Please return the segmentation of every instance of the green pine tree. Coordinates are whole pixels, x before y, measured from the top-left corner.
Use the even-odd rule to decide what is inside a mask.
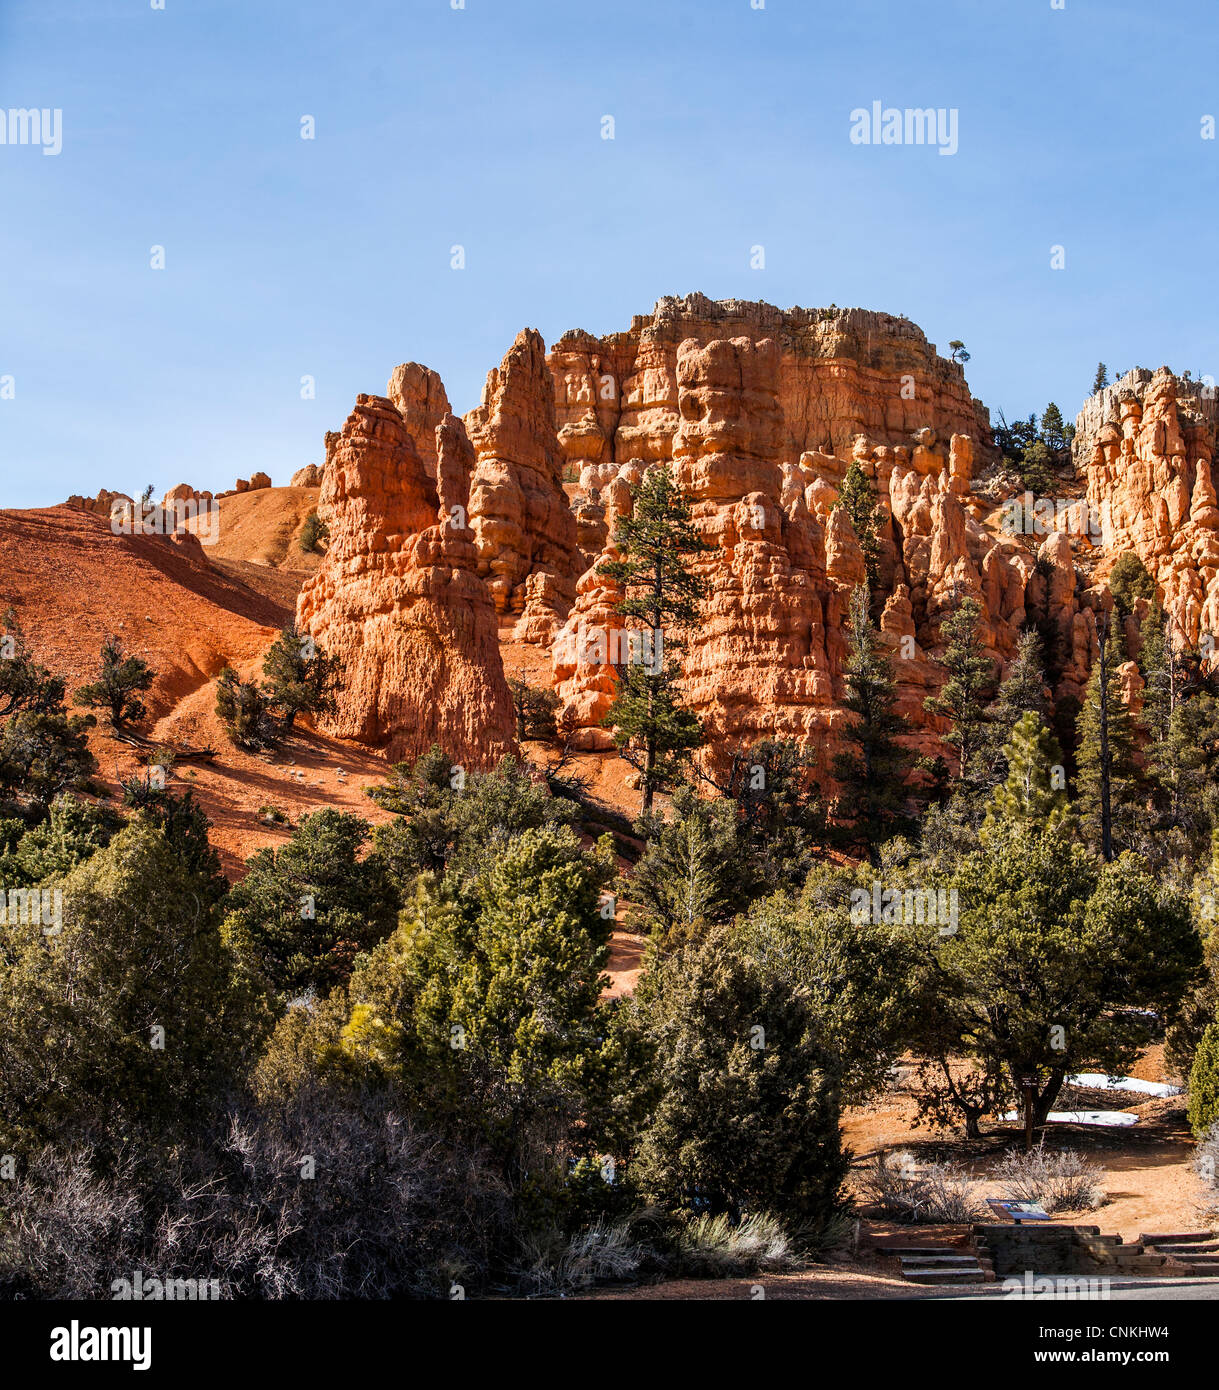
[[[1054,402],[1050,402],[1043,413],[1041,426],[1044,441],[1048,448],[1055,452],[1061,452],[1066,446],[1066,438],[1064,422],[1060,409]]]
[[[632,490],[632,511],[617,520],[613,540],[621,558],[600,564],[599,572],[621,585],[625,595],[615,607],[642,636],[639,651],[626,653],[626,664],[620,668],[615,699],[603,722],[612,729],[619,752],[639,772],[643,815],[650,813],[655,792],[673,785],[690,754],[702,741],[701,723],[695,714],[683,705],[679,689],[680,669],[672,654],[681,650],[683,632],[697,620],[699,600],[707,593],[707,581],[692,568],[692,561],[713,549],[694,528],[687,501],[669,468],[654,466]]]
[[[855,717],[845,731],[847,747],[833,758],[832,773],[841,788],[835,814],[846,825],[845,835],[852,843],[865,845],[870,860],[878,865],[880,844],[910,826],[903,809],[907,793],[906,781],[913,759],[896,738],[907,729],[904,720],[895,712],[896,692],[891,666],[870,618],[867,588],[860,584],[851,595],[849,618],[851,651],[845,666],[846,693],[842,703]]]
[[[1110,575],[1109,584],[1119,615],[1125,617],[1132,613],[1138,599],[1154,599],[1156,594],[1155,582],[1138,555],[1133,552],[1124,552],[1118,556]]]
[[[1121,696],[1107,614],[1098,623],[1099,656],[1093,668],[1077,724],[1079,743],[1077,751],[1077,802],[1085,834],[1107,863],[1115,858],[1115,844],[1127,847],[1132,837],[1132,822],[1138,788],[1138,771],[1135,759],[1135,730],[1129,710]]]
[[[850,519],[864,558],[869,589],[874,591],[878,585],[879,547],[875,499],[871,483],[858,459],[853,459],[849,466],[834,506],[843,508]]]
[[[1016,654],[1003,676],[994,702],[987,710],[989,724],[987,754],[992,785],[1006,777],[1006,748],[1021,717],[1029,711],[1036,713],[1043,722],[1048,722],[1050,710],[1046,690],[1043,648],[1040,636],[1035,630],[1029,629],[1021,633],[1017,640]]]
[[[119,729],[144,717],[146,710],[140,696],[150,688],[157,674],[142,658],[125,655],[120,638],[108,636],[102,644],[98,679],[77,689],[73,701],[79,705],[108,711],[113,728]]]
[[[1036,830],[1061,828],[1069,815],[1062,753],[1057,741],[1036,712],[1029,710],[1017,722],[1004,753],[1008,771],[1006,781],[995,788],[982,829],[983,841],[991,838],[998,823],[1023,826]]]
[[[271,715],[266,691],[256,681],[242,681],[231,668],[226,667],[217,678],[215,713],[236,746],[256,751],[273,747],[278,740],[279,730]]]
[[[1095,394],[1105,388],[1109,383],[1109,374],[1105,363],[1101,362],[1098,364],[1092,388],[1092,393]]]
[[[1138,656],[1138,666],[1144,682],[1142,706],[1142,719],[1155,745],[1167,736],[1170,718],[1176,703],[1176,661],[1165,613],[1158,600],[1153,598],[1141,627],[1142,644]]]
[[[1219,1120],[1219,1021],[1214,1021],[1207,1027],[1195,1053],[1189,1079],[1189,1100],[1187,1116],[1191,1129],[1198,1139],[1205,1137],[1213,1124]]]
[[[622,889],[634,906],[633,918],[641,929],[650,933],[658,947],[667,950],[700,937],[714,924],[727,919],[744,906],[735,804],[725,798],[699,798],[690,787],[681,787],[673,797],[674,818],[655,827],[647,849]]]
[[[320,519],[316,510],[310,512],[302,526],[298,542],[300,550],[305,554],[318,552],[321,544],[329,538],[328,526]]]
[[[1165,736],[1151,744],[1146,757],[1155,792],[1156,821],[1154,838],[1159,845],[1191,858],[1203,854],[1213,827],[1219,824],[1219,700],[1205,690],[1179,702],[1170,715]]]
[[[952,727],[943,740],[957,749],[959,759],[958,780],[962,787],[971,785],[977,778],[976,758],[984,746],[987,720],[985,697],[994,684],[994,661],[984,653],[980,632],[981,607],[975,598],[967,595],[940,627],[947,644],[940,664],[948,676],[937,695],[925,700],[926,711],[949,719]]]
[[[334,689],[339,680],[340,663],[321,649],[309,634],[300,632],[293,623],[283,629],[264,657],[263,674],[270,702],[281,711],[283,729],[292,730],[297,714],[322,715],[333,710],[335,705]]]

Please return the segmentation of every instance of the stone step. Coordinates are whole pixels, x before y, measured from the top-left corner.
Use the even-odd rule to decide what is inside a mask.
[[[1211,1242],[1216,1241],[1216,1234],[1210,1230],[1196,1232],[1176,1233],[1140,1234],[1139,1239],[1144,1245],[1184,1244],[1188,1243]]]
[[[944,1254],[932,1251],[912,1252],[900,1257],[904,1269],[908,1264],[913,1267],[954,1267],[971,1268],[979,1265],[977,1258],[971,1255]]]
[[[934,1268],[930,1267],[918,1268],[903,1268],[903,1277],[909,1281],[925,1284],[969,1284],[989,1282],[987,1272],[976,1266],[972,1268]]]
[[[875,1246],[877,1254],[893,1256],[956,1255],[972,1255],[973,1252],[962,1247],[948,1246],[894,1246]]]
[[[1197,1256],[1219,1254],[1219,1242],[1180,1243],[1172,1243],[1156,1242],[1153,1248],[1158,1252],[1170,1255],[1178,1255]]]
[[[1212,1265],[1202,1266],[1187,1260],[1173,1263],[1172,1271],[1175,1275],[1179,1270],[1190,1276],[1202,1278],[1219,1278],[1219,1269]]]
[[[1208,1267],[1214,1269],[1219,1269],[1219,1253],[1193,1253],[1187,1248],[1178,1252],[1163,1251],[1166,1259],[1170,1257],[1177,1261],[1188,1263],[1200,1267]]]

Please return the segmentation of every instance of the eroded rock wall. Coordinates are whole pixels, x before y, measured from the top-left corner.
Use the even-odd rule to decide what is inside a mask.
[[[413,759],[437,742],[462,765],[484,766],[514,747],[512,709],[500,659],[496,618],[489,591],[478,574],[478,553],[472,528],[454,522],[467,508],[475,455],[460,419],[445,414],[428,442],[437,467],[433,477],[400,411],[389,398],[361,395],[330,452],[318,507],[331,532],[329,546],[320,570],[305,583],[298,600],[297,623],[339,660],[342,674],[337,713],[325,724],[329,732],[384,749],[391,759]]]

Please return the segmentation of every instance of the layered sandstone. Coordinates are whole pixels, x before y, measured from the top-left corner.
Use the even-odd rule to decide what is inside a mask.
[[[462,765],[483,765],[513,748],[513,716],[498,649],[496,617],[488,590],[477,574],[479,555],[467,517],[474,453],[461,421],[446,413],[427,445],[437,467],[433,477],[398,407],[388,398],[360,395],[329,455],[318,508],[330,529],[329,549],[319,571],[305,583],[298,601],[297,620],[339,663],[342,674],[337,713],[325,725],[330,732],[384,749],[390,759],[411,759],[437,743]]]
[[[478,550],[478,572],[486,580],[498,613],[506,618],[516,615],[515,636],[526,642],[549,642],[571,608],[577,579],[584,566],[578,542],[576,521],[563,486],[563,464],[558,442],[553,390],[543,342],[536,330],[522,330],[499,366],[488,374],[480,405],[466,416],[466,425],[478,459],[470,495],[470,517]]]
[[[919,328],[906,319],[859,309],[779,309],[768,304],[733,300],[713,301],[700,294],[659,299],[651,315],[636,316],[629,331],[599,338],[582,331],[568,332],[554,344],[549,360],[554,383],[560,442],[569,467],[578,471],[583,490],[602,487],[627,460],[647,462],[671,458],[679,425],[677,355],[681,344],[690,338],[701,344],[740,337],[774,340],[778,354],[779,455],[793,464],[806,452],[848,458],[855,435],[862,434],[878,444],[907,444],[915,431],[928,426],[947,439],[953,432],[972,437],[984,452],[992,449],[988,412],[970,394],[961,366],[938,355]]]
[[[1213,404],[1167,373],[1135,373],[1084,407],[1077,441],[1089,489],[1053,527],[1009,532],[997,521],[989,421],[956,363],[944,360],[908,320],[857,310],[793,310],[692,296],[664,300],[620,335],[565,334],[547,356],[537,332],[520,333],[462,428],[435,373],[412,362],[395,369],[385,398],[362,396],[342,432],[327,434],[319,509],[331,526],[331,551],[301,596],[300,617],[343,660],[346,687],[334,730],[405,755],[438,740],[469,761],[512,746],[512,721],[496,645],[497,632],[550,650],[556,691],[583,747],[610,746],[603,720],[613,698],[617,663],[631,659],[616,606],[623,596],[599,566],[614,556],[613,531],[649,467],[672,467],[710,552],[696,562],[708,592],[678,654],[685,698],[705,722],[709,765],[761,737],[791,737],[829,757],[844,723],[845,616],[851,592],[866,580],[863,552],[838,493],[853,462],[874,488],[881,554],[871,608],[893,662],[900,703],[919,751],[943,755],[946,724],[923,708],[943,681],[944,620],[970,595],[981,606],[981,639],[1001,679],[1022,630],[1035,625],[1046,639],[1049,683],[1056,699],[1081,696],[1096,649],[1095,615],[1110,599],[1091,571],[1124,548],[1137,550],[1159,581],[1170,610],[1193,642],[1219,621],[1219,510],[1211,474],[1216,418]],[[1077,514],[1091,502],[1106,515],[1102,552],[1093,550]]]
[[[712,745],[746,745],[763,737],[794,737],[807,744],[827,723],[842,653],[841,625],[846,589],[827,578],[825,534],[819,523],[798,502],[788,514],[781,505],[784,418],[780,397],[781,353],[776,339],[739,337],[702,344],[690,337],[679,346],[676,365],[678,429],[674,442],[674,476],[690,500],[693,523],[714,549],[696,564],[708,586],[698,622],[687,636],[682,665],[686,697],[701,717]]]
[[[1215,634],[1219,632],[1219,517],[1213,472],[1219,415],[1214,389],[1178,378],[1164,366],[1153,373],[1138,368],[1090,399],[1079,415],[1074,449],[1077,465],[1086,475],[1088,498],[1099,521],[1101,543],[1111,559],[1124,551],[1136,552],[1155,580],[1166,610],[1174,621],[1176,642],[1213,652]]]
[[[435,371],[415,362],[398,365],[391,375],[387,386],[386,395],[399,411],[430,476],[435,479],[437,472],[436,429],[450,413],[450,404],[441,378]]]
[[[649,466],[673,464],[699,529],[716,550],[699,565],[710,589],[681,659],[685,695],[708,729],[710,760],[757,738],[775,735],[827,750],[843,722],[844,618],[852,589],[866,581],[863,554],[847,513],[835,505],[850,463],[859,463],[875,492],[881,557],[873,610],[893,659],[900,708],[922,750],[937,753],[947,725],[923,708],[942,682],[943,621],[968,594],[982,606],[982,642],[1000,674],[1014,656],[1018,637],[1053,577],[1065,657],[1052,676],[1065,692],[1077,693],[1087,675],[1077,656],[1091,632],[1075,601],[1075,572],[1069,544],[1052,539],[1039,564],[1033,546],[985,527],[971,493],[976,469],[992,450],[985,412],[973,402],[955,364],[927,367],[932,350],[912,324],[851,311],[825,319],[814,312],[691,300],[661,301],[656,314],[593,350],[583,334],[562,338],[549,358],[564,423],[559,430],[570,464],[582,458],[579,508],[590,504],[618,514],[629,504],[629,487]],[[575,608],[554,650],[556,686],[569,717],[586,726],[585,743],[604,747],[609,733],[595,728],[612,700],[614,641],[598,635],[616,625],[616,591],[593,567],[581,580]],[[935,388],[921,404],[894,409],[860,384],[887,370],[898,380],[917,358]],[[777,336],[706,337],[709,323],[772,325]],[[700,331],[671,348],[666,335],[696,309]],[[619,379],[624,343],[643,372]],[[621,408],[608,399],[617,380],[624,381]],[[858,356],[844,368],[848,343]],[[809,345],[822,345],[827,367]]]

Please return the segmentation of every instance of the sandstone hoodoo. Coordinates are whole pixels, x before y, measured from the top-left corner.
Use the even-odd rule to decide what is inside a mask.
[[[318,509],[330,530],[329,550],[319,571],[304,584],[298,603],[298,625],[341,662],[342,685],[328,731],[384,749],[390,759],[414,758],[437,742],[460,763],[482,766],[513,748],[513,714],[497,646],[497,624],[488,588],[477,575],[478,553],[466,518],[474,454],[461,421],[446,414],[428,444],[437,461],[438,488],[401,413],[389,398],[361,395],[329,455]]]
[[[525,329],[487,379],[480,405],[458,422],[438,374],[413,361],[394,369],[384,397],[361,397],[342,433],[328,432],[319,511],[332,530],[329,553],[300,596],[300,620],[342,659],[346,678],[333,731],[403,754],[438,741],[482,762],[513,743],[498,642],[528,642],[550,658],[554,690],[576,747],[607,750],[622,626],[617,586],[598,567],[616,556],[614,529],[649,467],[672,467],[710,552],[696,562],[708,589],[681,655],[683,696],[704,722],[708,767],[761,737],[789,737],[826,755],[843,727],[844,616],[852,589],[872,578],[872,609],[891,659],[909,741],[930,756],[945,754],[946,721],[924,707],[942,683],[943,624],[967,595],[980,604],[979,640],[1001,676],[1014,658],[1021,630],[1036,625],[1046,645],[1047,679],[1054,700],[1081,699],[1097,647],[1095,614],[1109,599],[1091,571],[1126,548],[1145,560],[1184,639],[1196,644],[1219,622],[1219,512],[1211,474],[1217,411],[1203,390],[1166,372],[1134,372],[1084,405],[1074,448],[1088,488],[1047,525],[1011,527],[995,505],[1010,497],[985,408],[972,397],[959,363],[944,358],[908,320],[861,310],[790,309],[694,296],[663,299],[622,334],[565,333],[547,357],[540,335]],[[875,542],[868,561],[841,495],[848,473],[873,497]],[[1103,536],[1082,523],[1089,505],[1104,518]]]
[[[618,596],[595,568],[612,550],[613,520],[630,506],[630,488],[651,464],[675,465],[698,526],[718,549],[702,563],[710,588],[699,627],[689,638],[683,660],[686,697],[706,723],[709,760],[762,736],[788,736],[823,749],[841,723],[843,618],[850,591],[867,578],[859,540],[838,497],[849,467],[857,463],[874,492],[878,548],[876,608],[893,657],[901,710],[925,752],[941,753],[942,722],[923,707],[942,679],[930,658],[943,652],[940,624],[966,594],[980,602],[985,648],[1001,670],[1013,658],[1021,627],[1047,610],[1046,574],[1057,576],[1051,622],[1062,627],[1064,656],[1051,672],[1056,688],[1077,696],[1085,681],[1095,631],[1078,609],[1072,547],[1051,540],[1039,566],[1037,542],[983,524],[990,503],[972,495],[977,474],[996,458],[987,413],[970,395],[959,364],[940,358],[916,327],[904,320],[858,310],[792,310],[691,296],[662,300],[627,333],[598,338],[566,334],[550,353],[560,444],[580,484],[574,500],[582,547],[609,546],[578,582],[576,605],[553,648],[556,689],[585,746],[605,746],[609,735],[596,727],[611,703],[614,673],[605,656]]]
[[[558,444],[553,388],[542,339],[534,329],[521,331],[499,368],[489,372],[480,405],[466,416],[465,422],[478,459],[470,496],[470,519],[477,539],[479,572],[486,580],[498,612],[503,618],[519,615],[514,631],[520,641],[548,642],[571,608],[582,563],[575,518],[563,486],[562,454]]]
[[[413,439],[427,471],[433,479],[437,474],[436,429],[450,412],[450,403],[439,373],[418,363],[410,362],[398,366],[391,375],[385,394],[395,405]]]
[[[1137,554],[1155,580],[1180,641],[1211,655],[1219,628],[1219,510],[1212,471],[1219,425],[1219,408],[1213,387],[1177,378],[1165,367],[1153,372],[1136,369],[1087,400],[1078,418],[1074,449],[1077,468],[1086,472],[1089,501],[1099,519],[1102,546],[1112,555],[1129,550]]]

